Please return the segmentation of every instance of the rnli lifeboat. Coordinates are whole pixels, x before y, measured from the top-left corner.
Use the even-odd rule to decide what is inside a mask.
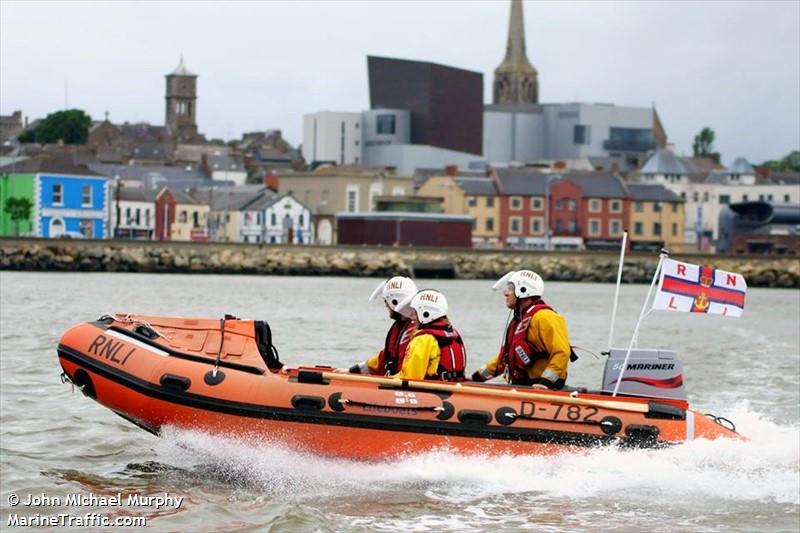
[[[664,353],[656,351],[659,364],[640,363],[623,381],[620,394],[613,396],[608,387],[614,385],[612,366],[607,365],[601,390],[548,391],[502,385],[409,380],[351,374],[322,366],[287,368],[279,360],[267,322],[233,318],[203,319],[116,314],[70,328],[61,338],[57,350],[64,381],[80,388],[83,393],[139,427],[155,434],[170,426],[232,436],[249,436],[281,443],[317,454],[362,459],[391,456],[414,450],[444,447],[462,453],[545,454],[576,446],[588,447],[610,444],[654,448],[700,438],[739,437],[732,425],[718,417],[709,417],[694,411],[675,389],[683,387],[681,375],[660,379],[636,374],[635,370],[675,372],[675,362],[664,364]]]

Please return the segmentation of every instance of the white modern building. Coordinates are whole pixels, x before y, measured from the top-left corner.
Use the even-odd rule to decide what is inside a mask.
[[[323,162],[333,162],[340,165],[360,164],[362,160],[362,113],[324,111],[303,115],[303,132],[302,155],[308,163]]]
[[[591,157],[608,157],[633,166],[641,164],[647,153],[667,140],[654,108],[625,106],[597,103],[554,103],[550,104],[493,104],[484,106],[483,125],[483,155],[490,163],[575,159]]]
[[[291,244],[309,244],[313,243],[311,216],[311,210],[297,200],[290,194],[271,196],[266,194],[242,210],[243,219],[240,229],[243,242],[255,242]]]
[[[738,158],[730,168],[699,174],[695,173],[676,155],[670,149],[658,149],[648,160],[639,172],[639,180],[643,183],[661,184],[685,199],[685,226],[684,243],[695,246],[699,249],[711,251],[719,235],[719,215],[722,207],[728,204],[751,201],[764,201],[772,203],[795,204],[800,203],[800,187],[796,184],[781,184],[759,177],[751,165],[743,158]]]

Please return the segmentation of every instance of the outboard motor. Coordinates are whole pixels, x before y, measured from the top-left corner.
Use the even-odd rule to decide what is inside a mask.
[[[682,362],[675,351],[652,349],[632,349],[617,394],[655,398],[686,400],[686,393],[683,382],[683,371]],[[603,375],[602,392],[613,393],[628,349],[612,348],[607,359]]]

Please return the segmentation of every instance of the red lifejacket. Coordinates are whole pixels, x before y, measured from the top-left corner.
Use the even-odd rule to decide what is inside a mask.
[[[515,314],[509,325],[505,335],[496,371],[498,375],[507,372],[510,383],[527,385],[530,380],[526,370],[534,364],[535,360],[549,356],[548,352],[540,352],[527,338],[528,327],[535,314],[544,309],[553,310],[549,306],[540,300],[526,308],[518,318]]]
[[[436,376],[443,381],[463,381],[465,378],[466,358],[467,360],[466,349],[459,333],[447,320],[440,319],[428,324],[421,324],[412,337],[427,334],[431,335],[436,339],[441,354]]]
[[[384,375],[389,375],[397,373],[402,366],[408,344],[413,337],[414,330],[414,326],[411,320],[403,318],[395,320],[387,333],[384,349],[379,353],[378,367],[380,372]]]

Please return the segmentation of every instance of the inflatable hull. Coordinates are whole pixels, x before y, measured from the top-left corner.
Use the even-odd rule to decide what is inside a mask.
[[[66,380],[80,387],[84,394],[140,427],[155,434],[170,426],[229,436],[276,442],[313,454],[361,459],[373,459],[437,448],[449,448],[461,453],[496,454],[549,454],[568,448],[617,444],[625,446],[656,447],[699,438],[739,437],[735,432],[692,410],[684,401],[612,396],[598,393],[542,391],[519,387],[406,380],[338,373],[327,367],[277,368],[258,322],[232,319],[224,320],[117,315],[94,322],[81,324],[68,330],[59,341],[58,355]]]

